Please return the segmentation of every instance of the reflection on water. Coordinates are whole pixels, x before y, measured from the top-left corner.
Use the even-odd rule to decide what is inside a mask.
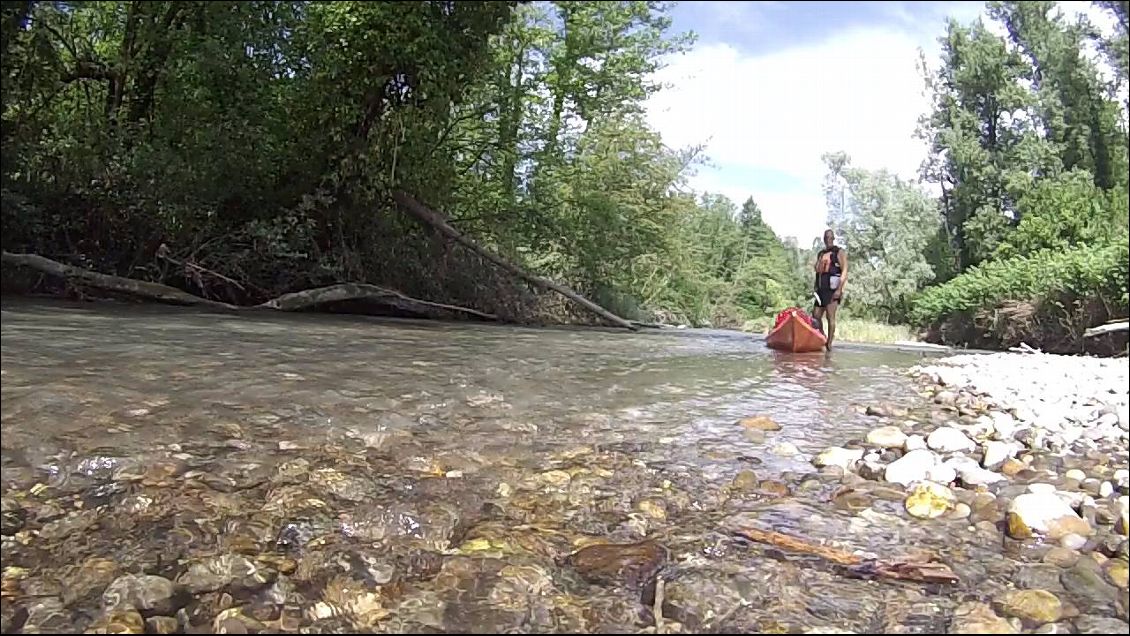
[[[657,574],[666,581],[663,629],[791,631],[826,628],[929,631],[961,595],[847,579],[823,567],[733,540],[724,522],[744,518],[783,531],[875,554],[927,549],[967,564],[967,586],[1005,585],[1016,564],[999,558],[999,546],[946,537],[966,528],[961,521],[909,524],[897,502],[868,494],[865,511],[832,505],[841,484],[815,473],[808,458],[825,447],[863,436],[873,422],[859,406],[876,402],[912,404],[917,395],[902,373],[920,355],[841,346],[833,354],[785,355],[769,351],[758,340],[727,332],[640,333],[385,321],[339,316],[262,314],[236,317],[165,308],[9,302],[3,308],[2,354],[5,630],[122,628],[147,618],[151,628],[348,631],[636,631],[656,628],[639,583]],[[105,606],[107,585],[157,585],[121,577],[138,573],[174,580],[180,593],[133,614]],[[664,551],[568,554],[592,542],[632,542],[646,539],[661,543]],[[777,432],[747,432],[737,420],[766,414],[782,426]],[[738,483],[734,477],[751,469],[757,479]],[[773,451],[788,442],[801,454]]]

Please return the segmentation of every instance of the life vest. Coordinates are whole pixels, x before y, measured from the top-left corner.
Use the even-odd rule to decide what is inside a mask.
[[[838,256],[840,249],[837,245],[831,248],[825,249],[818,254],[817,269],[817,274],[825,274],[838,277],[842,275],[842,270]]]
[[[813,324],[813,319],[802,309],[798,307],[791,307],[778,313],[775,320],[774,329],[782,324],[790,316],[794,315],[803,320],[809,324]]]

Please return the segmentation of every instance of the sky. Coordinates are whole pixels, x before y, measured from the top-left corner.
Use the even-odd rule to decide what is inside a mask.
[[[921,48],[929,64],[936,66],[947,15],[966,23],[983,13],[984,2],[741,2],[683,1],[672,9],[673,32],[694,31],[698,37],[691,51],[672,57],[656,77],[669,86],[648,99],[648,119],[672,148],[703,144],[708,165],[698,166],[690,184],[697,190],[723,194],[739,205],[751,195],[762,210],[765,221],[782,237],[792,236],[805,246],[824,232],[826,215],[822,185],[824,170],[822,153],[845,150],[856,166],[872,169],[886,168],[914,180],[927,148],[914,134],[919,119],[930,107],[919,65]],[[1093,14],[1089,2],[1060,2],[1066,12]]]

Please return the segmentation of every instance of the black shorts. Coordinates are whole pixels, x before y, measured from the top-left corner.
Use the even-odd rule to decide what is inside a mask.
[[[832,303],[837,301],[832,299],[837,290],[818,288],[815,292],[816,298],[816,307],[826,308]]]

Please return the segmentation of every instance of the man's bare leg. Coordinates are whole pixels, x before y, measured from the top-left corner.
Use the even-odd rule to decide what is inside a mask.
[[[833,301],[828,304],[826,311],[828,319],[827,338],[826,349],[831,350],[835,335],[836,323],[836,315],[838,307],[838,302]]]
[[[825,308],[820,306],[814,306],[812,316],[816,321],[822,331],[825,329],[824,322]]]

